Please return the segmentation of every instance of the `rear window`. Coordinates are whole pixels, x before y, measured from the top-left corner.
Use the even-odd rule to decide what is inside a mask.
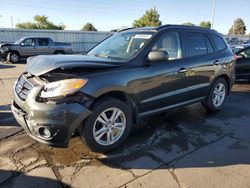
[[[196,56],[200,55],[207,54],[207,50],[206,41],[204,35],[202,33],[194,32],[187,32],[186,34],[186,38],[187,50],[188,56]]]
[[[217,50],[218,51],[225,49],[227,47],[223,39],[219,36],[212,34],[211,35],[211,36]]]

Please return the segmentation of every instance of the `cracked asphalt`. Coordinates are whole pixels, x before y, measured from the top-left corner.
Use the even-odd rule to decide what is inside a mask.
[[[77,135],[73,135],[69,147],[65,149],[53,148],[39,143],[30,138],[16,123],[10,111],[11,89],[17,76],[22,72],[24,64],[1,64],[0,69],[0,187],[37,187],[47,188],[54,187],[154,187],[175,187],[179,188],[190,187],[235,187],[239,188],[250,187],[250,82],[240,82],[236,83],[222,110],[214,114],[209,113],[199,104],[177,109],[167,114],[158,115],[139,123],[138,128],[134,129],[124,145],[118,149],[106,155],[91,152],[82,142]]]

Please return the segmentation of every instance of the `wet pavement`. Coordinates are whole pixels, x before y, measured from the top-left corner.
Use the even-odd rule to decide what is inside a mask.
[[[139,128],[133,130],[126,142],[122,147],[105,155],[92,152],[87,148],[77,135],[73,135],[68,149],[54,148],[38,143],[26,135],[13,119],[8,102],[10,99],[1,102],[0,111],[0,187],[77,187],[224,187],[250,187],[250,83],[240,82],[235,85],[233,91],[228,98],[223,109],[217,113],[209,113],[199,104],[193,105],[175,110],[170,113],[158,115],[140,123]],[[11,84],[15,81],[3,82],[4,88],[0,87],[2,95],[10,97],[11,93],[5,83]]]

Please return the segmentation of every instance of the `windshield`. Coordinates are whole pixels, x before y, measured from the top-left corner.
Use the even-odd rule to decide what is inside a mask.
[[[19,44],[23,41],[22,37],[21,39],[17,40],[14,44]]]
[[[149,40],[152,36],[152,31],[151,33],[147,32],[148,33],[136,32],[126,33],[128,32],[124,33],[119,33],[115,34],[92,49],[87,55],[94,56],[109,58],[122,59],[127,60],[134,56]]]

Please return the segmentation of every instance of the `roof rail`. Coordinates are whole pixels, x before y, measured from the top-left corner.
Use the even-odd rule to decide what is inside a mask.
[[[122,30],[117,30],[117,32],[120,32],[132,29],[136,29],[133,27],[129,27],[131,28],[120,29]]]
[[[167,27],[174,27],[189,28],[194,28],[208,30],[208,29],[216,32],[216,30],[207,28],[205,28],[197,26],[184,25],[170,24],[166,24],[168,25],[163,25],[158,27],[158,29],[161,29]]]

